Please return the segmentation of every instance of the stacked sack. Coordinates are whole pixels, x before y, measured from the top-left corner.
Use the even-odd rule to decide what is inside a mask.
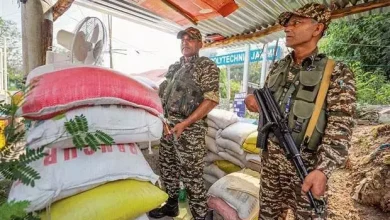
[[[167,195],[154,185],[158,179],[146,161],[136,142],[150,142],[160,140],[163,126],[161,118],[162,108],[160,100],[156,91],[142,82],[108,69],[91,66],[65,66],[45,65],[34,70],[28,75],[27,84],[35,87],[30,91],[18,114],[33,121],[27,132],[27,145],[31,150],[45,145],[47,149],[47,156],[30,164],[33,169],[39,172],[41,178],[35,182],[35,187],[26,186],[17,181],[13,184],[9,197],[9,201],[31,201],[27,211],[47,210],[40,216],[44,219],[134,219],[157,207],[167,199]],[[114,139],[115,145],[109,146],[102,145],[96,152],[87,147],[82,150],[76,150],[71,137],[66,131],[63,123],[83,114],[89,123],[88,132],[94,133],[100,131],[104,132]]]
[[[217,214],[221,216],[226,220],[239,220],[244,219],[246,220],[257,219],[259,211],[259,182],[260,174],[249,169],[243,169],[243,170],[229,174],[215,182],[210,188],[208,192],[209,197],[208,200],[208,207],[213,210]]]
[[[218,109],[214,109],[208,114],[207,118],[208,130],[205,140],[208,151],[205,159],[206,165],[203,176],[206,182],[207,189],[208,188],[219,179],[226,175],[228,171],[232,170],[236,170],[236,166],[225,160],[219,155],[220,152],[224,152],[224,149],[217,145],[216,139],[225,128],[232,124],[238,122],[238,118],[236,114],[224,110]],[[222,165],[221,164],[227,169],[222,170],[218,167]]]
[[[260,158],[260,149],[256,147],[258,133],[257,131],[252,133],[246,138],[246,139],[244,142],[243,147],[242,145],[244,151],[246,152],[246,158],[245,167],[249,168],[258,172],[260,172],[261,159]]]
[[[217,109],[211,111],[208,115],[207,121],[209,128],[206,138],[206,144],[208,151],[205,160],[207,164],[204,171],[204,178],[208,184],[212,184],[209,190],[208,207],[216,212],[216,214],[222,216],[224,220],[257,219],[259,208],[259,195],[260,169],[260,159],[259,155],[260,151],[256,146],[257,138],[257,125],[251,124],[246,122],[242,122],[233,112]]]
[[[241,122],[237,122],[227,127],[221,131],[216,140],[218,146],[224,149],[223,153],[222,151],[217,154],[224,159],[240,167],[241,168],[245,168],[246,158],[246,152],[242,148],[242,146],[249,135],[257,130],[257,126],[252,124]]]
[[[205,159],[206,165],[204,172],[204,178],[208,184],[213,184],[219,179],[227,174],[238,171],[246,167],[247,159],[247,152],[244,151],[242,147],[249,135],[257,130],[257,126],[249,123],[239,122],[239,119],[235,113],[219,109],[214,109],[209,113],[207,119],[208,127],[208,133],[206,137],[206,145],[208,152]]]

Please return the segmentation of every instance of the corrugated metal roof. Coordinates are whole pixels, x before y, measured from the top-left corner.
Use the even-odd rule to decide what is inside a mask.
[[[281,1],[277,0],[236,0],[236,1],[240,8],[230,15],[224,18],[220,17],[212,19],[208,21],[200,21],[197,26],[202,32],[207,34],[214,33],[219,33],[223,35],[227,38],[233,37],[242,34],[254,33],[255,32],[272,26],[276,24],[276,21],[279,14],[285,11],[291,11],[304,5],[311,2],[323,3],[330,7],[331,0],[288,0]],[[266,36],[250,40],[250,43],[267,43],[275,40],[284,37],[283,31],[279,31]],[[357,18],[371,14],[390,12],[390,7],[386,7],[384,8],[376,9],[369,11],[344,17],[343,19],[348,20],[357,19]],[[340,9],[372,1],[345,0],[343,1],[338,1]],[[239,46],[243,44],[243,42],[238,42],[228,45],[231,46],[235,45]],[[215,24],[211,28],[210,24]],[[229,27],[228,29],[223,27],[225,26]],[[219,27],[215,25],[219,23]]]
[[[256,32],[270,27],[275,25],[278,15],[285,11],[291,11],[304,5],[310,2],[324,3],[329,7],[331,0],[241,0],[235,0],[239,7],[236,11],[226,17],[221,16],[206,20],[199,21],[196,27],[201,31],[204,36],[211,34],[217,33],[222,35],[226,38],[243,35]],[[87,5],[104,10],[108,13],[112,13],[123,18],[154,28],[170,33],[175,33],[184,28],[151,12],[144,9],[139,6],[131,0],[77,0],[75,3]],[[242,42],[233,42],[228,46],[241,45],[245,43],[267,43],[279,38],[284,37],[284,33],[281,30],[259,38],[255,38]],[[352,15],[342,18],[348,20],[354,19],[371,14],[383,13],[390,12],[390,7],[385,7],[361,13]],[[336,2],[340,8],[346,8],[352,6],[375,1],[373,0],[338,0]]]

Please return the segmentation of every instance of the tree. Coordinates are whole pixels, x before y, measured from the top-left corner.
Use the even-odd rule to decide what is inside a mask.
[[[221,72],[220,73],[220,93],[222,98],[227,98],[227,72],[226,68],[220,68]],[[237,72],[233,77],[236,77],[234,78],[231,77],[230,84],[230,99],[231,101],[234,100],[234,94],[239,92],[240,91],[241,85],[242,80],[237,80],[237,79],[239,75]],[[241,79],[242,77],[242,72],[241,74]]]
[[[6,39],[7,43],[7,59],[8,65],[17,69],[22,67],[22,53],[21,44],[22,40],[21,35],[17,27],[15,22],[7,20],[5,20],[0,17],[0,40]]]
[[[243,67],[242,65],[238,65],[236,66],[231,66],[230,69],[230,79],[231,77],[230,84],[230,97],[231,101],[234,100],[234,94],[238,93],[240,91],[243,75]],[[261,62],[258,62],[254,63],[250,63],[249,73],[249,77],[248,81],[254,83],[259,84],[260,82],[261,64]],[[225,68],[220,68],[221,72],[220,73],[220,89],[221,97],[223,98],[227,98],[227,69]]]
[[[4,20],[0,17],[0,40],[6,39],[7,43],[7,62],[9,77],[8,86],[9,84],[9,90],[20,90],[23,84],[22,63],[23,65],[21,44],[22,40],[20,32],[17,28],[16,23],[12,21]]]
[[[13,91],[17,91],[22,89],[24,85],[24,78],[21,69],[16,69],[13,67],[8,67],[8,90]]]
[[[249,77],[248,81],[250,82],[259,84],[260,83],[261,67],[262,63],[260,62],[249,63]],[[243,79],[243,73],[244,69],[243,65],[238,65],[236,66],[231,66],[231,80],[240,81],[240,83]]]
[[[331,24],[325,37],[320,44],[320,50],[337,60],[347,63],[355,74],[357,90],[357,101],[362,104],[390,104],[390,46],[390,13],[384,14],[372,15],[354,20],[350,21],[339,21]]]
[[[220,96],[223,98],[227,98],[227,72],[226,68],[220,68],[220,76],[219,80],[220,86]]]
[[[356,82],[357,90],[357,99],[359,103],[364,104],[390,104],[390,84],[386,78],[384,72],[380,70],[376,70],[376,72],[367,72],[363,71],[359,63],[355,63],[350,65],[354,71],[356,78],[357,84]]]
[[[331,24],[323,41],[320,46],[322,51],[338,60],[341,60],[348,63],[355,62],[360,62],[362,71],[375,73],[383,71],[389,80],[390,78],[390,13],[373,15],[350,21],[342,20]]]

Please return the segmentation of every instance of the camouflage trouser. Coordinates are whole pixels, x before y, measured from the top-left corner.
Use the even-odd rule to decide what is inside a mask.
[[[199,123],[190,126],[181,134],[176,145],[179,155],[176,154],[176,150],[174,148],[172,139],[167,139],[163,137],[161,141],[159,160],[161,176],[168,194],[172,198],[177,198],[179,189],[179,181],[182,180],[185,186],[189,200],[189,205],[194,218],[198,217],[202,218],[206,216],[207,211],[206,196],[207,191],[206,190],[204,180],[202,176],[204,167],[204,158],[206,153],[205,146],[206,127]]]
[[[307,195],[301,193],[302,184],[298,176],[294,166],[286,157],[282,149],[278,146],[269,142],[268,147],[268,151],[264,151],[261,156],[262,162],[260,186],[260,208],[259,219],[264,220],[268,220],[285,219],[288,208],[293,211],[295,219],[303,220],[314,219],[324,219],[325,217],[316,215],[310,205]],[[302,151],[301,154],[304,160],[305,165],[308,170],[311,170],[316,162],[316,154],[305,151]]]

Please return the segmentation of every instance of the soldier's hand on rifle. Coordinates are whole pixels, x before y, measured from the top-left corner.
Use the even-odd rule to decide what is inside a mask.
[[[259,112],[259,108],[256,101],[254,95],[252,94],[250,94],[246,96],[245,101],[244,101],[246,106],[249,111],[254,112]]]
[[[310,190],[315,198],[318,199],[319,199],[323,196],[324,196],[326,188],[327,178],[323,172],[319,170],[314,170],[308,174],[304,180],[302,187],[302,191],[306,193]]]

